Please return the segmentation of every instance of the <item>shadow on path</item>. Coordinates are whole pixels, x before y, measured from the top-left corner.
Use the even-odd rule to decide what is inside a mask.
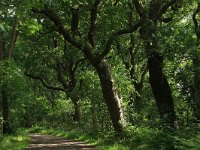
[[[91,145],[87,144],[87,143],[75,140],[65,139],[67,138],[53,136],[47,135],[42,135],[38,134],[34,133],[36,134],[32,134],[28,135],[31,137],[31,144],[29,146],[26,150],[98,150],[98,149]]]

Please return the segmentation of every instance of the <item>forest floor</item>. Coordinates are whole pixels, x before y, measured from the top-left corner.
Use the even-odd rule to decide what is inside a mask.
[[[61,137],[54,136],[48,135],[43,135],[35,133],[29,135],[31,139],[31,143],[27,149],[28,150],[98,150],[98,149],[94,147],[94,146],[84,142],[76,140],[68,139]]]

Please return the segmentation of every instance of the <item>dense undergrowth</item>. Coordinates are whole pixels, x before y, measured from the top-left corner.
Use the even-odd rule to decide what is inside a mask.
[[[79,128],[73,129],[59,129],[47,128],[36,126],[29,129],[22,129],[18,130],[14,133],[8,136],[0,137],[0,150],[23,150],[27,147],[31,140],[28,137],[28,133],[37,133],[53,135],[58,136],[65,137],[69,139],[74,139],[81,140],[96,146],[101,150],[170,150],[174,149],[179,150],[200,150],[200,137],[199,128],[192,128],[180,129],[176,131],[172,132],[162,131],[155,128],[141,127],[136,128],[132,127],[126,129],[120,136],[115,134],[112,132],[96,132],[84,131]]]
[[[132,127],[123,132],[121,136],[115,136],[117,135],[111,132],[87,132],[80,129],[63,130],[59,129],[48,129],[39,127],[35,127],[30,130],[30,132],[38,132],[42,134],[48,134],[65,137],[67,138],[74,139],[82,140],[95,145],[101,150],[170,150],[174,149],[181,150],[199,150],[200,148],[200,133],[198,132],[198,128],[196,128],[196,130],[189,128],[183,130],[181,129],[173,132],[162,131],[155,128],[151,128],[145,127],[134,128]]]
[[[0,137],[0,150],[22,150],[26,148],[27,148],[28,144],[29,144],[29,140],[28,135],[29,130],[25,129],[21,129],[17,130],[15,133],[8,135],[3,136],[5,137]]]

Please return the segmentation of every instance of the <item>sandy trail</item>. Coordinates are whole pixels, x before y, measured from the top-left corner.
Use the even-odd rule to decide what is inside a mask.
[[[87,143],[75,140],[68,139],[61,137],[54,136],[48,135],[42,135],[35,133],[36,134],[32,134],[28,135],[31,137],[31,143],[27,149],[25,150],[98,150],[98,149],[91,145],[87,144]]]

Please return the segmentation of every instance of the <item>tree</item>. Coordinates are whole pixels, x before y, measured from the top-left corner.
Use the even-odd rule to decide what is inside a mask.
[[[20,57],[24,60],[25,75],[35,80],[37,80],[41,82],[43,86],[47,88],[47,89],[64,92],[66,94],[66,98],[70,98],[72,101],[74,105],[74,112],[73,117],[75,121],[80,121],[80,110],[78,103],[79,103],[79,99],[71,94],[77,85],[78,78],[77,80],[76,74],[78,69],[81,70],[77,67],[85,60],[81,58],[78,58],[82,56],[76,55],[71,55],[69,52],[71,47],[67,47],[66,42],[63,42],[63,40],[56,39],[56,37],[52,38],[51,39],[51,35],[47,35],[40,37],[38,34],[38,38],[33,41],[27,41],[29,46],[33,44],[30,43],[37,41],[38,45],[38,47],[35,46],[35,52],[28,52],[26,49]],[[52,33],[53,36],[56,36],[56,34]],[[34,35],[31,35],[30,38],[31,39]],[[40,41],[42,41],[42,43],[40,46]],[[45,40],[49,38],[49,41]],[[52,44],[48,43],[53,43],[53,46]],[[42,64],[41,66],[41,62],[43,62]]]
[[[112,3],[107,2],[103,2],[100,0],[96,0],[92,6],[90,6],[90,20],[89,29],[88,33],[85,33],[81,36],[89,38],[84,40],[79,34],[75,34],[74,30],[79,31],[80,33],[78,22],[79,24],[79,15],[74,14],[74,11],[70,12],[72,16],[71,21],[71,30],[65,26],[62,18],[55,14],[55,10],[50,9],[50,7],[46,5],[42,8],[34,7],[32,10],[34,13],[43,14],[53,22],[56,27],[58,32],[62,35],[66,41],[76,48],[83,52],[85,58],[89,60],[89,61],[95,69],[99,77],[105,102],[108,108],[113,125],[116,132],[121,132],[123,128],[123,114],[119,98],[112,75],[111,74],[108,63],[107,63],[105,58],[111,49],[113,41],[116,37],[124,34],[132,32],[140,26],[137,24],[131,28],[127,28],[116,30],[113,29],[114,31],[108,35],[107,34],[108,38],[103,40],[107,43],[104,45],[101,40],[98,42],[96,37],[97,31],[97,22],[99,13],[99,9],[107,8],[103,5],[101,7],[101,3],[107,5]],[[95,50],[100,48],[104,49],[103,52],[95,52]],[[76,6],[71,6],[74,7]],[[80,9],[82,8],[77,8]]]
[[[132,0],[133,3],[137,12],[140,17],[141,25],[139,32],[140,32],[140,35],[144,42],[144,46],[145,48],[148,61],[149,78],[149,82],[151,86],[156,102],[160,116],[163,120],[165,124],[169,125],[171,127],[176,127],[176,116],[174,108],[174,104],[172,96],[172,92],[166,77],[163,72],[163,64],[164,56],[159,52],[160,46],[156,37],[158,30],[158,24],[159,22],[163,22],[164,15],[169,9],[169,8],[178,3],[179,3],[179,1],[175,1],[161,2],[162,1],[154,0],[150,1],[148,11],[146,11],[143,5],[137,0]]]
[[[199,77],[200,71],[199,67],[200,61],[199,52],[198,47],[199,49],[200,32],[200,27],[198,21],[197,16],[200,10],[200,3],[196,4],[198,5],[196,9],[193,14],[192,18],[193,20],[195,33],[197,38],[196,41],[196,47],[193,54],[192,58],[193,66],[194,77],[193,78],[193,91],[192,96],[193,94],[193,98],[194,108],[193,106],[194,111],[194,115],[197,120],[200,120],[200,75]]]
[[[8,87],[11,85],[8,85],[7,80],[7,79],[9,75],[6,71],[9,66],[8,63],[9,63],[9,59],[11,59],[15,45],[17,37],[18,27],[18,20],[16,16],[13,17],[13,22],[12,29],[10,33],[10,38],[9,36],[10,41],[9,42],[4,40],[5,36],[3,39],[3,35],[1,32],[0,39],[0,57],[2,62],[2,66],[5,70],[2,72],[1,77],[2,82],[1,85],[1,98],[2,104],[3,122],[3,133],[6,134],[10,133],[11,131],[10,125],[9,122],[9,96]],[[9,46],[6,46],[7,45]]]

